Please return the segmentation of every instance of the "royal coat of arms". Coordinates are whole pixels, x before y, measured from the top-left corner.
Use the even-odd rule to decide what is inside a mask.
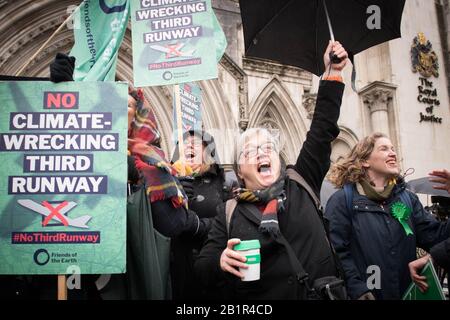
[[[432,49],[432,45],[429,40],[426,39],[424,33],[420,32],[417,37],[414,38],[412,47],[411,48],[411,52],[412,66],[413,72],[419,72],[423,77],[427,78],[434,74],[435,78],[439,76],[438,68],[439,70],[438,59],[436,53]]]

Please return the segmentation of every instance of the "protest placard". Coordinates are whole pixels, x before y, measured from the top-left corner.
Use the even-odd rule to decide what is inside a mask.
[[[418,286],[413,282],[410,285],[403,296],[403,300],[445,300],[445,296],[443,292],[441,284],[431,261],[428,261],[422,270],[421,275],[426,277],[427,279],[428,288],[426,292],[421,292]]]
[[[176,112],[176,105],[178,97],[179,97],[180,108],[181,114],[181,123],[182,133],[193,130],[197,131],[201,131],[202,127],[202,113],[201,98],[202,92],[200,87],[195,83],[183,83],[178,86],[180,96],[175,95],[173,99],[174,103],[174,117],[173,115],[174,123],[174,128],[178,128]]]
[[[215,18],[211,4],[211,0],[142,0],[131,2],[131,12],[133,47],[133,70],[135,86],[146,86],[165,85],[217,78],[217,66],[216,39],[218,34],[216,29],[220,27]],[[227,41],[222,41],[222,42],[225,46]]]
[[[126,205],[127,157],[126,152],[127,130],[127,85],[123,83],[66,82],[58,84],[47,82],[0,82],[0,100],[2,104],[2,116],[0,120],[0,261],[0,274],[66,274],[69,267],[76,267],[82,274],[120,273],[125,271]]]

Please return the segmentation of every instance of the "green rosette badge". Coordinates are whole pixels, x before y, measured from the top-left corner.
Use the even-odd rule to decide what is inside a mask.
[[[401,202],[396,202],[391,205],[391,213],[394,218],[397,219],[402,226],[407,236],[413,234],[413,233],[410,227],[407,223],[407,219],[408,220],[411,213],[411,209]]]

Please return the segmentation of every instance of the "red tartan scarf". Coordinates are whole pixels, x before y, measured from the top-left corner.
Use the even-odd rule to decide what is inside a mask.
[[[160,135],[153,110],[145,98],[141,89],[129,93],[137,102],[135,115],[128,132],[128,147],[131,153],[135,158],[136,167],[143,176],[151,202],[167,199],[170,199],[174,207],[187,206],[187,198],[179,182],[176,178],[177,172],[166,159],[164,152],[160,147]]]

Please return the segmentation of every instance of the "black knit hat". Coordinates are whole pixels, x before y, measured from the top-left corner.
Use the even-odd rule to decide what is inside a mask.
[[[214,160],[214,163],[219,164],[220,162],[216,151],[216,147],[215,142],[213,136],[206,132],[207,131],[195,130],[189,130],[191,131],[186,131],[183,135],[183,140],[187,139],[190,136],[194,136],[200,139],[201,139],[202,143],[209,152],[210,157]],[[172,157],[172,162],[178,161],[179,157],[178,141]]]

